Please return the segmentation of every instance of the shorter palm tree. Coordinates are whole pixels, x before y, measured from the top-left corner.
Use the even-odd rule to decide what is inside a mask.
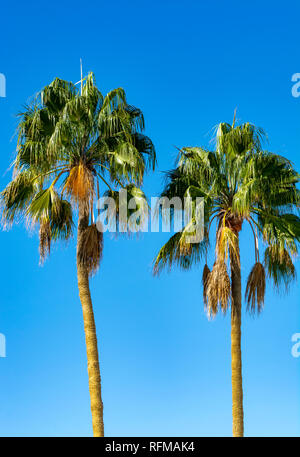
[[[1,194],[4,222],[9,225],[18,219],[27,218],[33,226],[39,226],[40,250],[41,264],[50,252],[51,242],[59,240],[66,240],[71,236],[74,223],[77,222],[77,276],[80,300],[82,305],[88,364],[89,385],[94,436],[104,436],[103,410],[99,362],[95,322],[88,278],[98,269],[103,247],[103,232],[96,226],[94,214],[94,201],[100,197],[100,188],[117,201],[118,189],[126,189],[128,200],[133,199],[139,208],[141,196],[145,196],[139,187],[142,183],[145,170],[154,168],[156,160],[154,147],[150,139],[142,133],[144,126],[144,119],[141,110],[127,103],[124,90],[120,88],[111,91],[104,97],[96,86],[93,75],[91,72],[85,79],[79,90],[71,83],[57,78],[40,93],[32,105],[27,107],[20,117],[18,146],[13,178]]]
[[[263,131],[248,123],[239,125],[222,123],[218,126],[216,138],[216,149],[212,151],[197,147],[187,147],[180,150],[177,167],[173,170],[167,173],[167,183],[161,195],[170,198],[177,197],[202,197],[205,203],[204,216],[204,239],[198,244],[189,242],[187,236],[191,235],[190,226],[186,226],[181,232],[175,233],[161,249],[155,261],[154,270],[156,274],[166,267],[171,268],[174,264],[186,269],[207,257],[212,222],[216,220],[215,262],[211,271],[206,261],[203,272],[203,299],[208,315],[213,318],[219,311],[226,313],[231,303],[232,408],[234,436],[244,436],[244,424],[242,376],[241,331],[242,293],[239,236],[244,224],[249,224],[253,234],[255,263],[248,278],[245,297],[248,312],[260,312],[263,308],[267,276],[274,281],[276,287],[280,289],[287,286],[296,276],[293,258],[297,253],[297,245],[300,240],[300,220],[296,213],[299,209],[300,195],[296,186],[299,181],[299,175],[294,169],[290,161],[285,158],[262,149]],[[266,245],[263,262],[260,258],[258,239],[260,237]],[[228,274],[228,262],[230,269]]]

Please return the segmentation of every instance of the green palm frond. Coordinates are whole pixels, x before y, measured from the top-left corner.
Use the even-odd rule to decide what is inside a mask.
[[[137,184],[141,183],[144,175],[145,167],[145,162],[143,157],[132,143],[123,141],[119,143],[115,151],[109,153],[110,157],[110,175],[111,181],[115,181],[120,180],[124,182],[130,182],[132,181]]]
[[[4,225],[11,225],[16,220],[21,220],[24,215],[25,210],[29,205],[37,190],[37,182],[33,179],[35,175],[31,170],[21,170],[0,194],[0,199],[2,211],[2,221]]]
[[[33,224],[38,223],[42,224],[46,219],[49,226],[49,231],[51,240],[59,240],[57,239],[67,240],[72,235],[73,221],[72,209],[71,205],[67,200],[63,200],[62,198],[52,186],[50,188],[37,192],[28,207],[26,214]]]
[[[109,190],[105,192],[105,197],[113,199],[114,207],[108,207],[108,219],[112,219],[114,223],[116,216],[117,229],[117,233],[122,233],[126,234],[135,233],[141,230],[148,221],[149,210],[149,206],[144,192],[133,184],[131,184],[126,186],[122,189],[123,193],[115,190]],[[119,201],[121,197],[122,201]]]
[[[71,204],[66,200],[60,199],[56,204],[55,211],[52,211],[51,216],[50,222],[51,234],[51,239],[55,241],[59,239],[64,240],[68,240],[72,235],[73,228],[74,226],[72,208]]]
[[[112,112],[116,110],[121,108],[125,109],[127,105],[126,97],[125,92],[123,88],[116,88],[108,93],[104,98],[101,110],[108,110],[108,112]]]
[[[45,215],[49,216],[53,210],[54,213],[60,199],[56,191],[51,187],[50,188],[42,190],[36,193],[32,201],[27,210],[26,215],[30,217],[34,221],[38,221]]]
[[[245,123],[237,126],[231,126],[230,124],[220,123],[217,132],[217,150],[220,155],[227,155],[230,157],[234,157],[237,155],[243,155],[253,151],[260,151],[262,148],[262,144],[266,139],[265,132],[260,128],[249,123]]]
[[[171,270],[172,266],[174,265],[186,270],[191,268],[193,264],[198,262],[205,256],[208,244],[207,238],[205,238],[199,243],[184,243],[184,237],[187,235],[180,232],[174,234],[160,250],[154,262],[154,274],[158,275],[166,268]]]
[[[50,112],[57,114],[61,111],[68,101],[76,96],[76,86],[70,82],[55,78],[55,80],[43,89],[41,93],[41,104],[48,108]]]
[[[132,134],[132,138],[133,144],[138,151],[146,157],[144,159],[148,169],[152,169],[154,171],[157,162],[156,157],[156,153],[154,145],[151,139],[147,136],[142,134],[137,131],[136,132]]]
[[[294,214],[280,214],[273,211],[260,211],[258,218],[258,226],[260,229],[264,239],[267,242],[269,246],[275,246],[279,253],[288,250],[292,255],[296,255],[298,251],[297,245],[300,240],[300,218]]]
[[[287,159],[272,153],[261,151],[244,158],[244,163],[241,163],[239,174],[240,185],[235,194],[233,200],[233,209],[242,215],[249,213],[254,203],[258,205],[262,205],[266,208],[283,207],[290,205],[296,205],[299,201],[299,191],[296,186],[299,180],[299,176],[293,168],[291,163]]]
[[[287,290],[292,282],[297,279],[296,270],[291,256],[288,251],[280,246],[276,245],[271,245],[266,248],[264,256],[264,262],[266,269],[268,277],[272,280],[278,291],[283,287]]]

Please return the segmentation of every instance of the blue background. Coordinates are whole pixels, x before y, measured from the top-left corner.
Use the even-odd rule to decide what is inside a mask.
[[[1,3],[0,70],[7,78],[7,98],[0,98],[0,147],[1,189],[10,180],[11,172],[7,170],[14,156],[16,115],[32,95],[57,76],[77,82],[79,78],[79,58],[83,57],[84,71],[94,70],[97,82],[103,92],[119,86],[125,88],[129,102],[140,107],[145,115],[147,131],[155,143],[158,155],[158,171],[145,179],[145,189],[149,196],[158,195],[162,182],[162,171],[172,167],[176,154],[174,146],[209,145],[213,127],[220,121],[232,121],[234,107],[239,121],[249,121],[264,128],[269,136],[268,149],[286,156],[300,169],[300,98],[293,98],[291,76],[300,70],[299,25],[300,6],[298,2],[254,1],[120,1],[61,2],[54,0],[50,3],[13,1]],[[104,258],[99,273],[91,282],[100,352],[106,436],[231,436],[230,318],[219,316],[212,322],[208,321],[203,309],[200,266],[187,273],[176,270],[157,279],[151,276],[152,258],[169,235],[148,233],[136,240],[105,238]],[[91,435],[91,421],[82,315],[77,291],[74,240],[66,246],[57,245],[43,268],[38,266],[38,239],[36,233],[29,237],[22,225],[9,232],[2,232],[0,238],[1,259],[0,330],[7,338],[7,358],[0,358],[0,436],[62,436]],[[265,310],[259,318],[243,316],[242,338],[244,389],[245,433],[252,436],[300,435],[299,374],[300,360],[291,356],[292,334],[300,331],[298,285],[294,285],[289,295],[277,296],[269,284],[267,292]],[[249,231],[245,229],[242,234],[243,284],[254,262],[253,243]]]

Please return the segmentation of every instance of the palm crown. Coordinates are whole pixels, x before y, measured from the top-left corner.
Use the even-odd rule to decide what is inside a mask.
[[[221,122],[217,130],[215,152],[198,147],[186,147],[180,151],[177,168],[167,173],[167,183],[161,195],[171,198],[176,195],[182,198],[186,196],[203,197],[205,204],[205,236],[200,244],[186,244],[186,228],[174,235],[161,249],[155,261],[155,273],[166,267],[176,263],[183,268],[190,268],[194,261],[199,261],[208,249],[210,228],[213,220],[217,219],[216,254],[216,261],[211,275],[206,264],[204,274],[204,298],[210,314],[215,315],[219,308],[226,311],[230,297],[230,289],[224,263],[230,253],[232,258],[239,262],[238,242],[238,234],[244,222],[250,224],[254,237],[254,250],[256,263],[249,277],[247,287],[247,301],[251,310],[260,309],[263,302],[265,275],[263,266],[260,262],[258,240],[260,236],[266,244],[264,263],[267,273],[277,287],[283,283],[288,284],[295,276],[293,258],[297,253],[297,244],[300,240],[300,219],[295,213],[299,207],[299,191],[296,186],[299,181],[299,176],[294,169],[290,161],[281,156],[262,149],[262,141],[265,136],[263,131],[248,123],[236,126]]]
[[[150,139],[142,133],[144,126],[144,119],[141,110],[127,103],[124,90],[120,88],[111,91],[104,97],[95,85],[94,76],[90,72],[79,90],[73,83],[57,79],[42,90],[31,106],[26,107],[26,111],[21,114],[18,130],[19,134],[17,156],[14,165],[14,179],[2,193],[3,213],[4,220],[8,223],[25,215],[34,223],[40,223],[40,252],[42,260],[50,249],[51,240],[67,239],[72,232],[73,220],[72,208],[79,206],[94,223],[93,202],[95,197],[99,198],[99,189],[105,189],[114,197],[116,188],[124,187],[128,190],[129,198],[137,195],[137,187],[142,183],[144,172],[147,168],[154,168],[156,160],[154,147]]]

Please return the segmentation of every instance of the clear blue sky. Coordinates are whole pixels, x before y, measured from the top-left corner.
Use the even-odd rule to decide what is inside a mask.
[[[176,152],[174,146],[208,145],[212,128],[220,121],[231,121],[236,105],[238,119],[255,123],[267,131],[270,141],[268,148],[291,159],[300,171],[300,100],[291,96],[291,75],[300,71],[299,25],[300,7],[297,1],[199,1],[184,0],[58,2],[54,0],[47,5],[37,2],[3,2],[1,8],[0,72],[7,77],[7,99],[0,98],[0,147],[1,189],[8,182],[11,172],[5,173],[14,155],[16,114],[29,97],[56,77],[77,81],[79,77],[79,57],[83,58],[85,72],[92,70],[103,93],[119,85],[125,88],[129,102],[143,108],[148,133],[155,143],[158,155],[158,171],[146,179],[145,189],[149,195],[156,196],[161,188],[162,171],[172,167]],[[157,279],[151,276],[152,258],[166,238],[166,234],[145,234],[138,240],[105,238],[104,259],[98,274],[91,282],[100,350],[106,431],[106,436],[198,436],[231,435],[230,324],[228,315],[209,323],[203,309],[200,266],[187,274],[176,270]],[[0,436],[71,436],[92,434],[82,315],[77,291],[74,240],[67,247],[57,246],[43,268],[38,267],[38,241],[36,235],[29,237],[22,225],[0,235],[1,262],[0,331],[7,337],[7,359],[0,358]],[[269,284],[264,313],[256,319],[244,315],[242,332],[245,422],[245,434],[255,436],[300,435],[299,360],[291,357],[291,335],[300,331],[299,287],[295,284],[289,296],[276,296]],[[242,234],[243,283],[254,261],[249,232]]]

